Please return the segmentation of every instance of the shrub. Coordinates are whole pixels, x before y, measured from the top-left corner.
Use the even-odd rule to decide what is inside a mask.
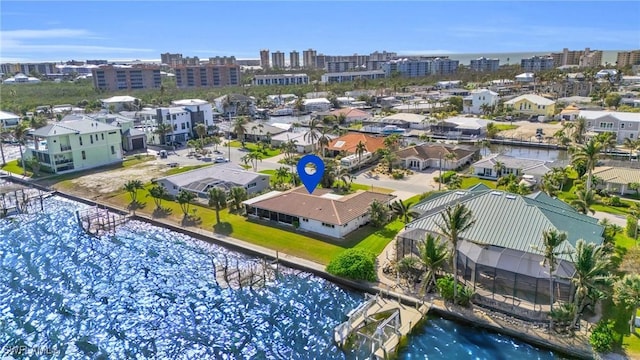
[[[612,349],[612,345],[614,341],[614,324],[612,320],[606,321],[602,320],[598,322],[598,323],[591,333],[589,341],[595,351],[600,352],[607,352]]]
[[[636,234],[637,220],[634,216],[630,215],[628,215],[626,219],[626,235],[631,238],[635,238]]]
[[[447,301],[451,302],[453,301],[454,293],[453,289],[454,281],[452,275],[448,275],[441,278],[436,281],[436,286],[440,295]],[[459,283],[458,284],[458,295],[457,304],[463,306],[468,306],[474,294],[473,290]]]
[[[444,184],[448,183],[451,177],[457,174],[456,173],[455,171],[447,171],[440,176],[435,178],[436,183],[437,182],[444,183]]]
[[[394,170],[392,173],[392,178],[398,180],[404,178],[404,173],[401,171]]]
[[[610,206],[619,207],[625,205],[621,202],[620,197],[616,196],[611,196],[608,201]]]
[[[376,281],[375,259],[376,259],[375,255],[365,250],[353,248],[354,249],[348,249],[336,256],[328,265],[326,271],[331,274],[355,280]]]

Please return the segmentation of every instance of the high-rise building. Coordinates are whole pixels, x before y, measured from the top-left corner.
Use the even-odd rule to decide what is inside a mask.
[[[103,66],[98,68],[94,68],[92,72],[94,87],[99,90],[126,90],[141,89],[160,88],[161,82],[160,67],[156,66]]]
[[[554,63],[554,67],[573,65],[588,67],[601,65],[602,57],[602,51],[595,50],[591,52],[590,48],[585,48],[585,50],[569,50],[568,48],[564,48],[562,52],[558,53],[551,53],[549,56],[553,58]]]
[[[285,56],[284,52],[278,51],[271,53],[272,59],[272,67],[278,69],[284,69],[285,67]]]
[[[204,65],[183,65],[175,68],[176,87],[181,88],[219,87],[230,86],[236,86],[240,85],[241,77],[239,65],[221,65],[208,64]]]
[[[640,50],[634,50],[628,51],[618,52],[617,57],[617,67],[623,67],[627,66],[640,65]]]
[[[228,56],[230,57],[224,56],[218,56],[214,57],[210,57],[209,60],[209,64],[218,65],[232,65],[236,64],[236,60],[235,56]]]
[[[162,54],[161,55],[161,63],[167,65],[171,67],[184,64],[183,63],[183,58],[182,54],[178,53],[173,54],[171,53],[164,53]]]
[[[544,71],[554,69],[554,58],[551,56],[533,56],[533,57],[521,59],[521,67],[523,71],[527,72],[531,72]]]
[[[366,70],[378,70],[381,68],[382,64],[388,61],[396,59],[398,57],[397,53],[393,52],[387,52],[385,51],[381,52],[375,51],[369,55],[368,59],[366,63]]]
[[[387,61],[389,62],[382,64],[382,69],[387,77],[391,77],[394,73],[398,73],[403,77],[423,77],[433,75],[448,75],[456,73],[459,64],[459,60],[454,60],[444,57],[431,58],[427,57],[425,58],[407,58]]]
[[[305,50],[303,52],[303,60],[304,64],[303,64],[305,68],[311,69],[316,67],[316,58],[317,54],[316,50],[314,50],[310,48],[311,49]]]
[[[470,62],[470,70],[477,72],[496,72],[499,68],[499,59],[490,59],[483,57],[476,59],[472,59]]]
[[[290,58],[289,67],[293,69],[297,69],[300,68],[300,61],[299,52],[298,52],[294,50],[290,52]]]
[[[269,69],[270,67],[269,53],[269,49],[262,49],[264,50],[260,50],[260,66],[264,69]]]
[[[327,58],[329,58],[329,56],[322,54],[317,54],[315,58],[315,67],[319,69],[324,69],[327,61]]]
[[[196,65],[200,65],[200,59],[196,56],[194,57],[185,57],[182,64],[184,65],[188,65],[192,66]]]

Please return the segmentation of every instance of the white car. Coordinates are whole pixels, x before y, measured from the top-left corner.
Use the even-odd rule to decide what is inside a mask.
[[[217,156],[214,158],[214,162],[216,163],[220,163],[229,162],[229,159],[227,158],[225,158],[221,156]]]

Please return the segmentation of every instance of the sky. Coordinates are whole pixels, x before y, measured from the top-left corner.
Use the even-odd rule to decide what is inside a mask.
[[[259,58],[259,49],[288,52],[311,48],[326,55],[368,54],[374,51],[392,51],[401,54],[445,54],[561,51],[565,47],[572,49],[627,50],[640,48],[640,1],[566,1],[476,1],[472,2],[454,1],[353,1],[262,1],[258,2],[240,1],[227,2],[211,1],[98,1],[46,2],[1,0],[0,5],[0,62],[31,61],[56,61],[97,59],[118,60],[122,59],[159,60],[161,53],[168,52],[203,58],[220,55],[241,58]]]

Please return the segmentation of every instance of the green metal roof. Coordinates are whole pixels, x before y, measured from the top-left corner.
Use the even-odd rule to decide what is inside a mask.
[[[554,229],[567,233],[567,242],[560,246],[560,251],[573,250],[578,239],[598,244],[602,243],[603,227],[598,224],[596,219],[581,214],[559,200],[543,195],[523,196],[490,189],[474,188],[476,189],[450,191],[433,196],[416,205],[415,209],[423,213],[421,217],[407,225],[407,230],[417,228],[439,233],[436,223],[443,223],[441,212],[449,206],[461,203],[471,210],[476,222],[470,229],[460,234],[463,239],[476,243],[492,245],[527,252],[534,252],[531,245],[542,247],[542,235],[545,230]],[[569,256],[561,256],[567,260]]]

